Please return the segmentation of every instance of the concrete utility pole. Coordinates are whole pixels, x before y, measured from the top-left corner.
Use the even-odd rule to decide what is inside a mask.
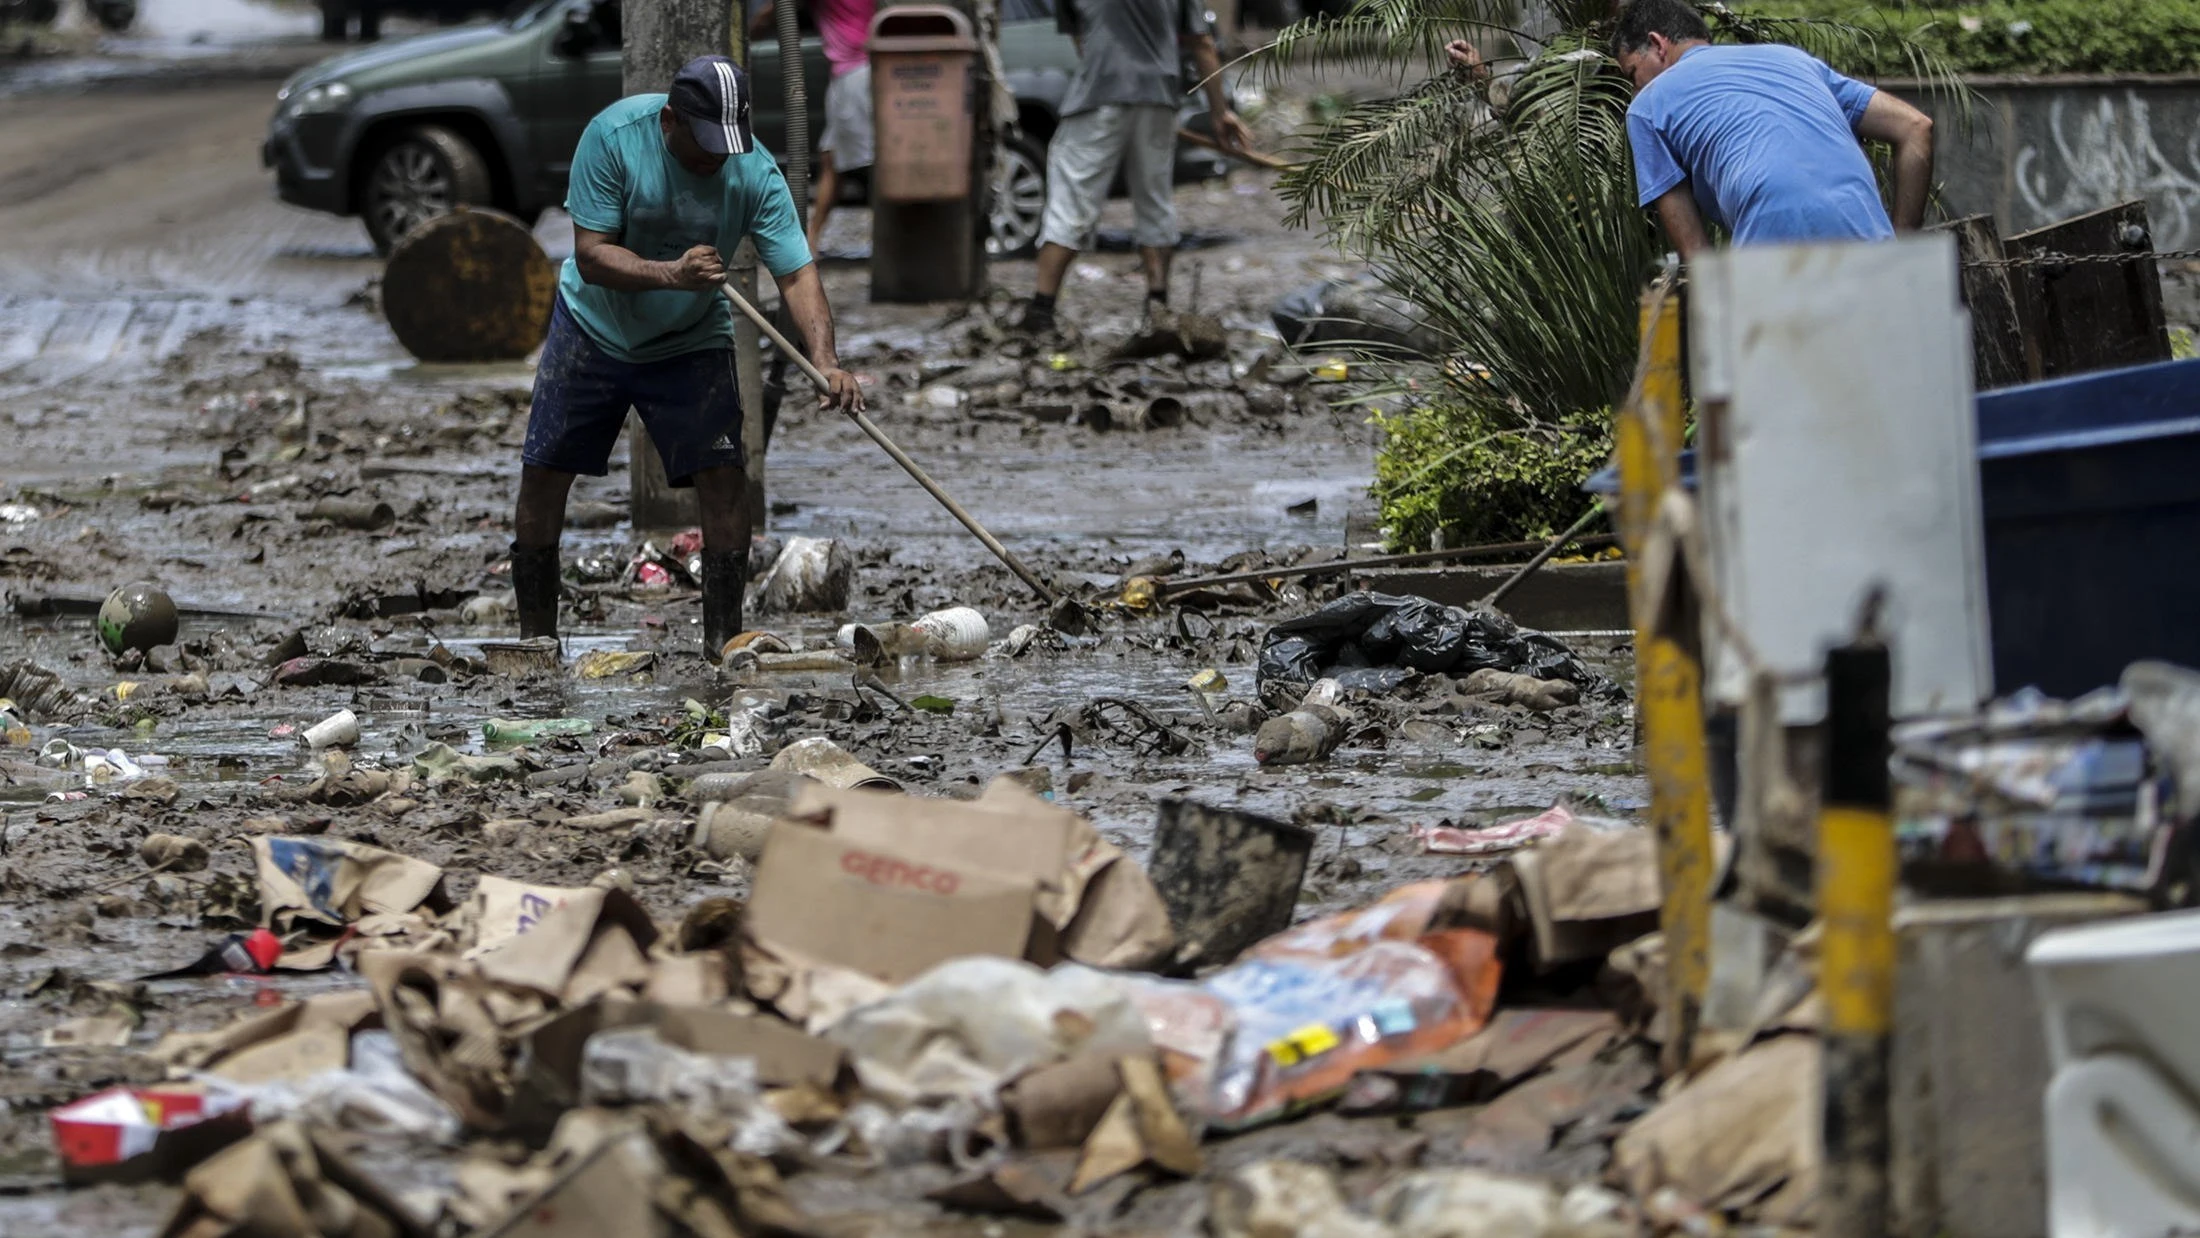
[[[696,56],[723,50],[745,67],[748,62],[745,26],[728,0],[629,0],[622,12],[622,88],[625,95],[665,90],[680,66]],[[629,450],[630,518],[636,530],[684,529],[700,523],[699,501],[694,491],[671,489],[660,457],[636,417],[630,413],[627,428]],[[754,454],[750,474],[753,505],[761,505],[761,373],[757,332],[744,321],[736,322],[736,365],[740,398],[745,412],[744,441]],[[755,259],[753,247],[745,243],[731,261],[737,288],[753,299],[755,287]]]

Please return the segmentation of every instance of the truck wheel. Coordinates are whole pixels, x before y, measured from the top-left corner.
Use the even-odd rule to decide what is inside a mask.
[[[491,200],[491,179],[484,158],[470,143],[447,127],[428,125],[407,129],[381,147],[369,162],[360,197],[360,212],[377,252],[386,256],[399,239],[423,222],[462,205],[487,205]]]
[[[321,41],[341,43],[346,39],[350,14],[347,0],[320,0],[321,23]]]
[[[995,176],[986,247],[990,256],[997,258],[1025,257],[1037,248],[1046,202],[1046,147],[1024,132],[1015,132],[1002,141]]]

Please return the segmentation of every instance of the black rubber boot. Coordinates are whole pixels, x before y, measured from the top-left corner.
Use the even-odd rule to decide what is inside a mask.
[[[512,577],[516,610],[522,638],[557,637],[558,606],[561,594],[559,552],[557,547],[524,548],[514,544],[511,549]]]
[[[715,666],[721,661],[726,643],[742,631],[744,591],[748,579],[746,550],[722,551],[705,549],[702,554],[702,597],[705,658]]]

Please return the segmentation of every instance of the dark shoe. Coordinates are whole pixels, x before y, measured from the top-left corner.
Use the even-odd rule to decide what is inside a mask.
[[[514,544],[511,551],[512,577],[516,610],[522,638],[557,637],[558,606],[561,594],[559,552],[557,547],[524,548]]]
[[[742,631],[744,592],[748,577],[746,551],[716,551],[707,549],[702,552],[702,596],[705,658],[715,665],[722,659],[726,644]]]
[[[1056,330],[1057,322],[1054,308],[1027,301],[1012,324],[1011,330],[1024,334],[1037,336],[1051,334]]]

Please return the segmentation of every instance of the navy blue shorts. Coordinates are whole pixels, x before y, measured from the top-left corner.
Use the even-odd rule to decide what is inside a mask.
[[[610,355],[585,334],[560,297],[555,300],[549,332],[541,354],[533,390],[523,458],[525,465],[590,476],[606,476],[611,453],[630,407],[636,412],[663,459],[672,486],[691,486],[694,474],[709,467],[744,466],[742,419],[732,349],[710,349],[647,362],[629,362]]]

